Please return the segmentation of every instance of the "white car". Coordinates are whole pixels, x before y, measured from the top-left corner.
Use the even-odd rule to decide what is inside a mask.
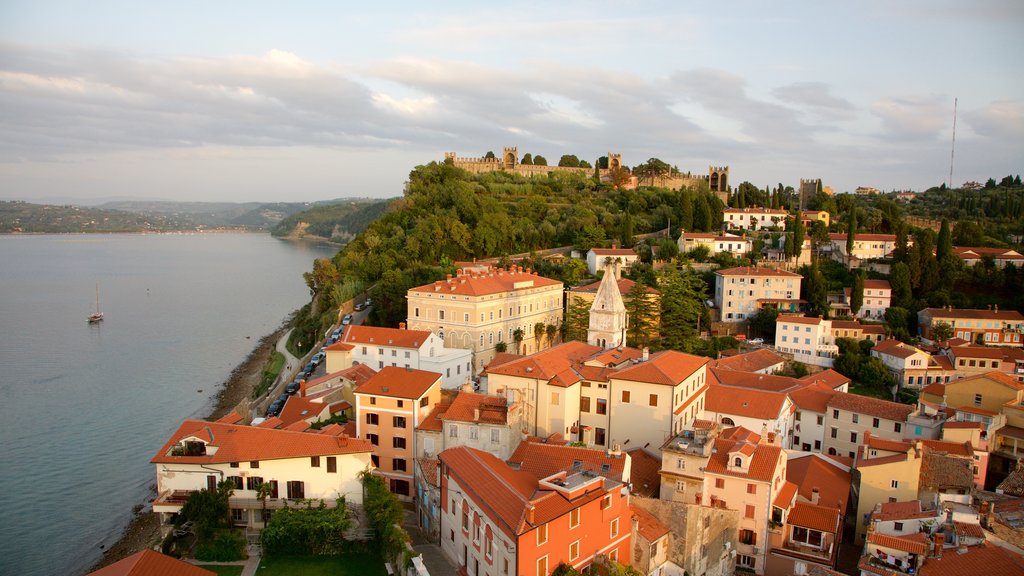
[[[761,338],[756,338],[749,340],[748,343],[754,345],[759,345],[764,344],[764,340]]]

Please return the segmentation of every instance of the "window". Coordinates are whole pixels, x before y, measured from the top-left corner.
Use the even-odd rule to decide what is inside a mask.
[[[899,487],[899,481],[894,479],[895,480],[891,480],[891,488],[895,489]]]
[[[313,467],[320,467],[320,457],[318,456],[311,456],[310,459],[310,466]]]
[[[839,410],[835,409],[833,411],[833,418],[835,419],[839,419]]]
[[[463,501],[461,517],[461,527],[464,532],[468,533],[469,529],[469,515],[468,504],[464,501]]]
[[[474,426],[470,428],[470,439],[473,440],[477,440],[479,437],[479,428],[476,426]]]
[[[597,399],[596,414],[603,415],[607,414],[607,399]]]
[[[334,456],[329,456],[326,458],[327,470],[328,473],[337,473],[337,458]]]
[[[748,483],[747,486],[747,493],[750,494],[756,494],[757,492],[757,485],[753,483]]]
[[[626,390],[623,390],[621,394],[622,403],[629,403],[630,401],[630,391]]]
[[[879,418],[873,418],[872,427],[875,428],[879,428],[880,422]]]
[[[559,404],[559,393],[555,392],[551,392],[551,405],[554,406],[558,406]]]
[[[894,525],[894,529],[898,532],[899,532],[903,531],[904,527],[903,523],[901,522],[895,522]]]
[[[537,564],[537,576],[548,576],[548,558],[546,555],[538,559]]]
[[[377,401],[377,398],[372,396],[369,399],[369,404],[372,405],[376,405]]]
[[[235,524],[244,524],[246,523],[243,518],[244,510],[236,508],[230,509],[232,521]]]
[[[239,462],[231,462],[230,465],[231,468],[239,468],[240,466]]]
[[[850,435],[850,440],[852,443],[856,443],[857,441],[857,432],[851,432]]]
[[[716,478],[715,481],[715,487],[719,489],[723,489],[725,486],[725,480],[722,478]]]
[[[429,398],[425,396],[424,397],[420,399],[419,406],[422,407],[427,407],[429,404]]]
[[[366,424],[371,425],[378,425],[378,414],[374,413],[366,413]]]
[[[373,445],[379,445],[379,436],[376,434],[367,434],[367,438],[371,443]]]
[[[419,307],[415,307],[414,311],[414,315],[415,317],[419,317],[420,315],[420,311]],[[364,348],[364,354],[365,352],[365,346]]]
[[[537,544],[540,545],[546,543],[548,539],[547,528],[547,524],[543,524],[538,527],[536,532],[537,540]]]
[[[406,460],[401,458],[394,458],[392,463],[394,471],[406,471]]]
[[[590,397],[581,396],[580,401],[580,408],[581,412],[590,412]]]
[[[742,457],[736,457],[734,460],[733,465],[736,467],[741,467],[743,466],[743,462],[741,458]]]
[[[228,476],[227,479],[233,486],[236,490],[241,490],[243,487],[243,479],[239,476]]]
[[[304,482],[300,481],[287,481],[287,499],[304,499]]]
[[[449,425],[449,437],[452,438],[456,438],[458,435],[458,429],[457,425],[453,424]]]
[[[796,526],[794,526],[792,534],[792,540],[801,543],[811,546],[820,548],[822,546],[823,538],[823,534],[819,531]]]
[[[500,430],[498,429],[492,429],[490,432],[490,440],[492,443],[496,443],[500,442]]]
[[[246,490],[258,490],[263,483],[262,477],[255,476],[251,476],[246,479]]]
[[[898,433],[900,433],[902,428],[902,424],[900,422],[896,422],[895,424],[894,422],[894,431]]]
[[[258,460],[256,461],[250,461],[250,468],[253,469],[258,469],[260,466],[260,464]]]
[[[838,429],[834,427],[832,427],[830,431],[830,434],[831,438],[837,438]]]
[[[618,518],[616,518],[611,521],[610,526],[610,537],[615,538],[619,535],[619,525]]]
[[[445,314],[444,310],[439,310],[439,320],[444,320],[445,318]]]
[[[855,423],[859,423],[859,414],[855,413],[853,413],[852,416],[852,422]]]
[[[745,518],[754,518],[755,514],[755,506],[753,505],[746,505],[745,510]]]
[[[575,528],[579,525],[580,515],[580,511],[578,507],[570,512],[569,523],[570,528]]]
[[[611,504],[611,496],[609,495],[605,495],[602,499],[600,505],[600,509],[604,510],[609,508]]]
[[[371,461],[373,465],[375,468],[379,468],[380,466],[379,456],[377,455],[371,455]]]
[[[752,556],[737,554],[737,565],[742,566],[753,569],[755,567],[756,559]]]
[[[818,426],[823,425],[823,416],[819,415],[816,418],[816,422]]]
[[[396,428],[406,428],[406,418],[403,416],[393,416],[393,426]]]
[[[974,405],[980,407],[982,403],[982,394],[975,394],[974,401]]]
[[[576,560],[579,556],[579,546],[580,542],[577,540],[570,544],[569,549],[569,560],[572,561]]]
[[[649,406],[656,407],[658,406],[658,395],[656,394],[650,394],[649,397]]]
[[[406,449],[406,438],[402,437],[393,437],[393,448],[400,449]]]
[[[740,543],[747,545],[756,545],[757,540],[757,536],[755,531],[747,529],[742,529],[739,533],[739,539]]]

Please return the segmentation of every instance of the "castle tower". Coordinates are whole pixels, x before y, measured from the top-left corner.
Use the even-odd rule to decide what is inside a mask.
[[[709,173],[708,178],[709,186],[709,190],[726,204],[728,203],[729,187],[729,166],[709,166]]]
[[[619,261],[609,261],[604,263],[604,275],[590,310],[588,334],[587,339],[588,344],[610,349],[625,345],[626,337],[627,316],[623,300],[617,284]]]
[[[503,168],[506,170],[511,170],[515,168],[518,163],[518,156],[517,147],[504,147],[502,160],[503,162]]]
[[[617,153],[608,152],[608,168],[609,170],[617,168],[621,168],[621,154]]]

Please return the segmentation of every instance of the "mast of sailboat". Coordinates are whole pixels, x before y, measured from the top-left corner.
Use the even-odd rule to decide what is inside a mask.
[[[96,314],[99,314],[100,312],[99,296],[98,289],[98,283],[96,283]]]

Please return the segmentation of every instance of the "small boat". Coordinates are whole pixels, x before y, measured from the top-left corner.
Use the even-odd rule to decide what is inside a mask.
[[[89,324],[98,323],[104,320],[104,315],[100,308],[99,299],[98,284],[96,286],[96,311],[88,316],[87,320]]]

